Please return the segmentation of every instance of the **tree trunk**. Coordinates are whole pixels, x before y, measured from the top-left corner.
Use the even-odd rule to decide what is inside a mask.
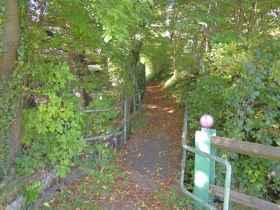
[[[19,4],[18,0],[6,0],[6,20],[4,24],[4,34],[0,37],[0,41],[4,42],[5,51],[0,59],[0,70],[1,94],[9,94],[8,82],[11,80],[12,74],[16,66],[17,54],[17,50],[20,44],[20,27],[19,8]],[[12,139],[10,145],[9,157],[7,162],[7,166],[6,170],[9,171],[10,167],[14,162],[18,151],[20,146],[21,121],[21,110],[20,106],[16,109],[16,114],[11,126],[11,131]],[[21,104],[20,94],[18,97],[19,101],[19,104]]]
[[[7,13],[6,21],[4,25],[4,33],[1,37],[1,41],[3,41],[6,49],[5,53],[3,53],[3,57],[0,60],[0,69],[1,73],[0,77],[2,82],[8,82],[11,77],[13,69],[15,68],[15,62],[17,58],[17,48],[19,47],[20,41],[20,30],[19,9],[19,5],[18,0],[6,0],[6,15]]]
[[[205,41],[205,52],[209,52],[210,50],[210,23],[207,23],[207,27],[206,28],[204,37]],[[210,3],[208,6],[208,12],[207,16],[210,17],[212,8],[212,4]]]
[[[170,30],[171,30],[170,34],[171,34],[170,38],[172,49],[172,62],[173,74],[171,78],[165,83],[165,86],[172,86],[176,81],[178,77],[177,60],[177,54],[178,37],[179,37],[177,29],[175,28],[177,21],[178,23],[179,16],[179,12],[173,4],[175,2],[171,1],[172,7],[171,15],[170,20]]]

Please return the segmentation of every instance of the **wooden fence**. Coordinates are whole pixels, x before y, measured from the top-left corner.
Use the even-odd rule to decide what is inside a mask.
[[[210,140],[211,146],[223,150],[234,151],[234,152],[247,155],[265,159],[280,161],[280,148],[254,143],[237,140],[226,138],[213,136]],[[257,209],[266,210],[280,210],[280,205],[263,200],[234,191],[230,191],[230,200],[243,205]],[[211,194],[219,197],[223,197],[224,193],[224,189],[220,187],[210,184],[210,192]]]

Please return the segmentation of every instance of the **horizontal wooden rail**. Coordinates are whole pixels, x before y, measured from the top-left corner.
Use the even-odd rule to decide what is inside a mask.
[[[211,145],[214,147],[219,149],[233,151],[242,154],[244,154],[261,158],[280,161],[280,148],[265,145],[254,143],[237,140],[221,137],[212,137],[211,140]]]
[[[230,200],[243,205],[257,209],[264,210],[280,210],[280,205],[263,200],[250,196],[234,191],[231,190],[230,193]],[[210,184],[210,192],[211,194],[219,197],[223,197],[224,195],[224,188],[213,185]]]

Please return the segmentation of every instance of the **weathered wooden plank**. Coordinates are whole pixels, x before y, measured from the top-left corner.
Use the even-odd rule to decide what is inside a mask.
[[[237,140],[221,137],[212,137],[211,140],[211,145],[216,148],[220,148],[218,149],[233,151],[239,153],[266,159],[272,160],[276,160],[280,161],[280,148],[254,143]]]
[[[253,197],[237,192],[231,190],[230,193],[230,200],[237,203],[242,204],[246,206],[251,207],[256,209],[265,210],[280,210],[280,205],[263,200]],[[224,193],[224,188],[213,185],[210,184],[210,192],[211,194],[219,197],[223,197]]]

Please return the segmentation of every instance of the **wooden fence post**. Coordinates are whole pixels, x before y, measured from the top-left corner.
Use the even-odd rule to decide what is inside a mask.
[[[194,195],[199,196],[203,201],[207,202],[214,202],[214,196],[210,195],[209,190],[210,184],[214,184],[215,174],[215,161],[211,160],[208,158],[195,154],[195,166],[194,189]],[[213,118],[209,115],[203,115],[200,120],[201,127],[203,127],[201,131],[196,131],[195,136],[195,148],[201,151],[214,155],[216,154],[216,149],[211,147],[211,136],[216,136],[216,129],[209,129],[213,124]],[[194,203],[196,207],[202,206],[197,202]]]

